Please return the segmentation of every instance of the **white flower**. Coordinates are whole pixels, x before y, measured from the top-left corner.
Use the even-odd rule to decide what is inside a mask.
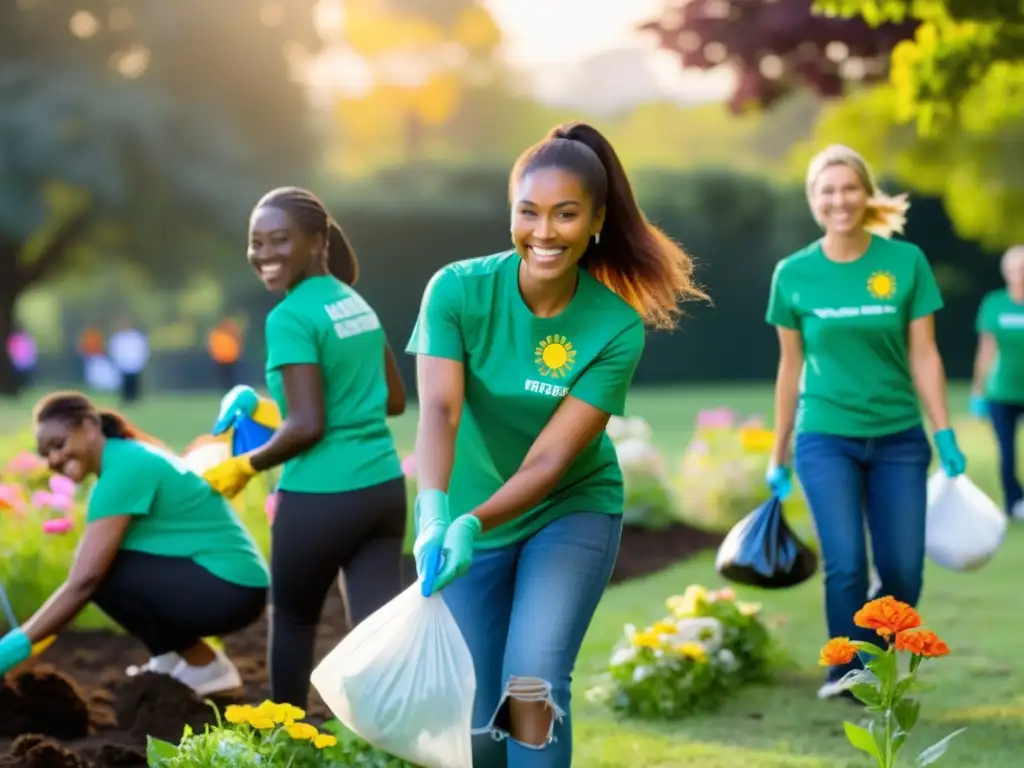
[[[735,672],[739,665],[735,656],[732,651],[727,648],[720,649],[716,656],[718,661],[726,672],[729,673]]]
[[[654,672],[654,668],[646,665],[640,665],[635,668],[632,677],[634,683],[639,683],[651,676]]]
[[[722,645],[723,631],[720,621],[712,617],[688,617],[680,619],[676,623],[677,631],[672,640],[676,644],[687,642],[697,642],[710,652],[714,652]]]
[[[624,646],[617,649],[613,654],[609,663],[613,666],[619,666],[630,662],[637,656],[637,648],[634,646]]]

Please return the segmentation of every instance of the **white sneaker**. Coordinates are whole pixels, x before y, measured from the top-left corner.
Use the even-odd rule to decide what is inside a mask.
[[[127,676],[132,677],[147,673],[163,674],[170,675],[183,661],[182,657],[178,654],[174,652],[152,657],[144,665],[130,665],[126,670]]]
[[[193,689],[197,696],[203,697],[215,694],[238,690],[243,686],[242,678],[236,667],[221,650],[215,650],[216,658],[205,666],[193,666],[182,660],[171,674],[175,679]]]
[[[857,700],[840,681],[828,681],[820,687],[817,693],[817,697],[822,700],[835,698],[840,696],[851,699]]]
[[[1011,518],[1018,520],[1024,520],[1024,499],[1015,503],[1012,508],[1011,513]]]

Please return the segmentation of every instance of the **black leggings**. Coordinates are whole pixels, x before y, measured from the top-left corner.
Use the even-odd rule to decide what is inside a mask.
[[[340,571],[344,571],[350,619],[353,627],[401,592],[402,551],[407,515],[405,478],[398,478],[379,485],[342,493],[321,494],[281,491],[272,530],[271,563],[271,625],[268,655],[272,700],[306,708],[317,627],[328,592],[337,581]]]
[[[168,557],[120,549],[102,582],[93,595],[92,602],[128,633],[141,641],[153,656],[184,651],[194,646],[204,637],[228,635],[243,629],[259,619],[266,607],[267,590],[263,588],[245,587],[221,579],[188,558]]]

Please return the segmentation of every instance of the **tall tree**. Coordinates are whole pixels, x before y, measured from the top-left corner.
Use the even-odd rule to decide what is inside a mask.
[[[306,98],[295,76],[295,65],[321,45],[312,21],[314,0],[254,4],[248,0],[19,0],[0,4],[0,208],[0,339],[6,338],[12,326],[15,302],[25,290],[71,266],[90,243],[107,253],[120,253],[166,274],[200,266],[208,254],[191,247],[196,233],[206,230],[244,232],[245,209],[272,179],[304,177],[316,146],[306,128]],[[15,381],[8,356],[0,354],[0,392],[13,392]]]

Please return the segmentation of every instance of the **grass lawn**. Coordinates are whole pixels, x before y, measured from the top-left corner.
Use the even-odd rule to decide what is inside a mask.
[[[775,685],[750,689],[716,714],[668,724],[616,721],[603,709],[584,698],[594,674],[600,671],[625,622],[644,622],[662,615],[664,597],[683,591],[688,584],[722,585],[713,570],[711,554],[646,579],[614,588],[607,593],[585,643],[576,676],[574,712],[575,764],[592,768],[618,766],[728,768],[838,768],[871,765],[847,744],[842,730],[843,717],[855,719],[856,709],[847,703],[819,703],[814,696],[823,672],[816,665],[817,652],[825,637],[820,576],[795,589],[771,593],[741,587],[738,597],[763,603],[765,617],[794,660]],[[928,625],[950,643],[952,656],[926,665],[924,677],[937,688],[924,696],[921,722],[904,755],[908,766],[917,752],[958,727],[968,726],[938,765],[954,768],[1012,768],[1024,763],[1024,667],[1015,662],[1024,628],[1011,618],[1024,608],[1019,563],[1024,562],[1024,528],[1013,528],[999,556],[978,573],[956,574],[928,565],[925,594],[920,609]],[[725,405],[747,413],[770,414],[771,392],[763,386],[638,390],[630,400],[630,413],[650,420],[657,444],[672,455],[682,451],[697,409]],[[180,448],[212,423],[217,405],[214,397],[161,396],[128,411],[140,426]],[[997,500],[994,445],[985,426],[964,420],[957,426],[962,447],[968,453],[970,477]],[[26,428],[30,399],[18,405],[0,403],[0,434]],[[393,423],[402,453],[411,449],[416,414],[410,412]],[[965,390],[956,387],[950,396],[954,409],[966,402]]]

